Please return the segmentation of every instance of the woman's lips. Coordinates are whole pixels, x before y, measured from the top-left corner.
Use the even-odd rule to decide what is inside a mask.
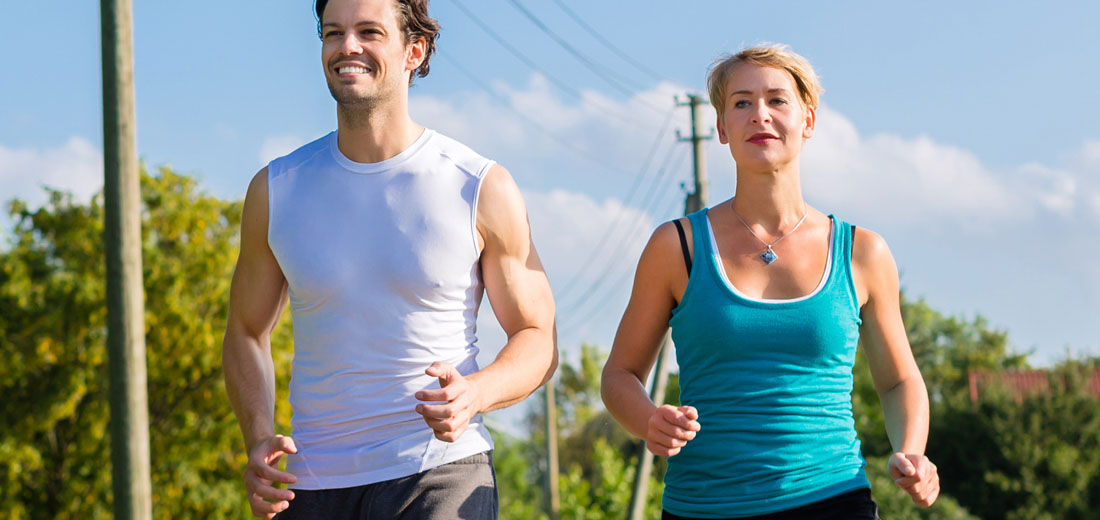
[[[765,144],[773,140],[777,139],[777,137],[771,134],[765,133],[758,133],[751,136],[748,141],[755,144]]]

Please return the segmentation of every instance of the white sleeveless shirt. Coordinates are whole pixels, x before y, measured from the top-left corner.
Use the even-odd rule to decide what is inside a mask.
[[[423,373],[435,361],[449,362],[465,375],[477,371],[476,318],[482,295],[476,225],[477,200],[481,183],[492,163],[458,142],[427,129],[408,149],[383,162],[366,164],[351,161],[340,152],[335,131],[268,164],[269,245],[288,282],[295,344],[290,385],[293,437],[299,452],[288,457],[287,470],[297,477],[296,489],[321,489],[351,487],[415,474],[492,448],[492,440],[479,415],[475,417],[456,443],[440,442],[415,410],[417,390],[440,387],[437,379]]]

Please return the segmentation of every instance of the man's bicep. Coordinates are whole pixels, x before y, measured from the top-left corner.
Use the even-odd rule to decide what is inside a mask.
[[[489,298],[499,323],[509,336],[522,329],[534,327],[550,329],[553,325],[554,303],[548,279],[531,237],[526,211],[520,191],[506,170],[498,165],[494,165],[483,182],[478,212],[478,229],[484,242],[481,258],[482,275]]]
[[[267,173],[266,168],[258,173],[250,184],[243,209],[241,231],[240,250],[230,290],[229,326],[254,337],[262,336],[272,328],[285,302],[285,278],[268,244],[267,237],[268,212],[267,191]]]
[[[529,255],[524,258],[506,255],[482,254],[482,265],[485,287],[495,315],[505,333],[510,336],[521,330],[529,328],[540,328],[549,330],[553,326],[554,312],[554,303],[549,283],[535,249],[531,246]]]

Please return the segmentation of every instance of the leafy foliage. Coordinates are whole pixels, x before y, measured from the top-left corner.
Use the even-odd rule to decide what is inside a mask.
[[[626,457],[611,447],[605,439],[599,437],[592,446],[590,468],[580,464],[573,464],[566,474],[561,476],[561,517],[569,519],[602,520],[627,518],[637,464],[636,457]],[[648,488],[645,518],[657,520],[661,517],[660,499],[664,485],[651,477]],[[586,479],[585,473],[591,474]]]
[[[949,409],[969,407],[968,375],[971,370],[995,371],[1027,368],[1025,356],[1009,353],[1007,332],[991,329],[985,319],[980,316],[971,321],[943,315],[930,307],[922,300],[911,301],[902,294],[901,310],[911,348],[929,392],[933,415]],[[861,344],[857,357],[854,373],[853,410],[865,456],[889,455],[892,451],[886,432],[882,411]]]
[[[0,416],[6,427],[0,434],[0,516],[7,518],[109,518],[111,514],[110,446],[105,339],[106,331],[102,205],[98,196],[85,206],[58,192],[51,192],[48,204],[33,210],[17,200],[8,205],[16,222],[10,246],[0,254],[0,335],[0,389],[6,397]],[[248,512],[239,473],[244,464],[244,450],[224,388],[220,366],[220,342],[227,311],[229,282],[237,249],[241,203],[223,201],[199,192],[194,179],[162,167],[155,176],[142,173],[142,240],[151,466],[155,518],[243,518]],[[273,337],[278,374],[288,374],[290,341],[288,327],[280,327]],[[289,412],[283,406],[279,415],[280,431],[288,431]]]
[[[545,520],[549,517],[543,512],[544,497],[534,468],[538,468],[544,472],[540,464],[533,464],[531,458],[531,444],[525,440],[512,438],[493,430],[494,446],[493,461],[497,479],[501,518]]]
[[[871,485],[872,495],[879,508],[880,516],[894,520],[978,520],[972,515],[951,496],[942,494],[932,506],[928,508],[916,506],[908,494],[895,485],[887,470],[888,456],[868,458],[866,471],[868,479]]]
[[[971,370],[992,372],[1027,369],[1025,356],[1009,353],[1007,333],[991,329],[981,316],[969,321],[940,314],[922,301],[903,300],[902,311],[910,343],[931,395],[931,424],[927,453],[939,468],[943,493],[935,508],[920,510],[911,507],[911,502],[894,488],[884,470],[891,450],[877,396],[862,352],[857,359],[852,405],[875,497],[889,517],[912,518],[963,518],[966,511],[981,518],[1033,519],[1094,518],[1100,500],[1100,403],[1085,393],[1082,375],[1096,368],[1096,361],[1069,361],[1051,371],[1051,392],[1019,401],[1006,391],[991,392],[978,403],[970,403],[968,376]]]
[[[946,410],[939,421],[933,421],[932,436],[946,441],[929,447],[929,454],[938,458],[945,491],[957,497],[974,513],[984,518],[1029,519],[1078,519],[1095,518],[1100,502],[1100,403],[1086,392],[1083,375],[1097,369],[1097,360],[1066,361],[1049,372],[1051,392],[1018,401],[1008,391],[994,392],[975,406]]]
[[[641,444],[620,427],[602,406],[599,395],[600,374],[605,360],[604,355],[595,345],[582,345],[579,361],[575,364],[564,360],[559,366],[556,397],[559,431],[559,462],[562,474],[558,476],[560,507],[560,517],[564,519],[626,519]],[[529,441],[509,440],[497,444],[494,457],[497,462],[502,518],[544,518],[548,500],[544,495],[546,469],[545,406],[546,391],[540,391],[539,403],[527,419],[531,434]],[[656,460],[648,485],[646,518],[659,518],[664,460]],[[540,505],[540,513],[531,517],[529,507],[532,503]],[[507,471],[501,471],[501,460],[507,460]],[[669,388],[678,391],[673,377]],[[524,463],[526,468],[523,472],[515,469]]]

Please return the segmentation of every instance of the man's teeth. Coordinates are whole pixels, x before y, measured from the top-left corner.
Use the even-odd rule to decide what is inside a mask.
[[[342,67],[337,69],[338,74],[345,74],[349,73],[356,74],[365,74],[369,72],[369,69],[362,67],[356,67],[353,66],[349,67]]]

